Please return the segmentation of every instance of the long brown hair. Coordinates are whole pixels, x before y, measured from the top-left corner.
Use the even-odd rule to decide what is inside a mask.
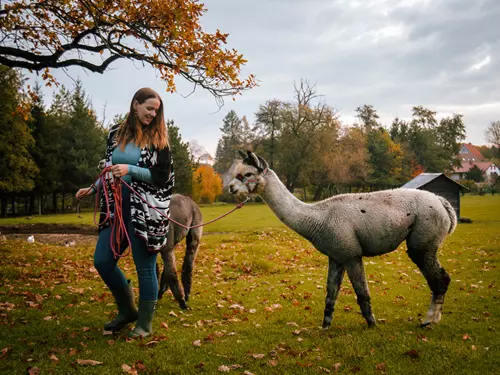
[[[135,94],[130,104],[130,109],[127,118],[121,125],[118,131],[117,136],[118,143],[123,151],[128,143],[133,142],[138,147],[143,148],[147,145],[152,146],[158,150],[162,149],[169,146],[168,129],[165,123],[163,109],[163,102],[159,94],[150,88],[140,88]],[[136,100],[140,105],[150,98],[157,98],[160,102],[160,106],[154,118],[148,126],[142,126],[135,114],[134,103]]]

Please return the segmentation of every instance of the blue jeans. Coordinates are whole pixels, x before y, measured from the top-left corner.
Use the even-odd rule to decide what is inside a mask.
[[[123,200],[122,206],[123,217],[124,221],[127,226],[127,232],[131,241],[132,249],[132,255],[138,276],[139,286],[139,299],[146,301],[156,301],[158,294],[158,282],[156,274],[156,269],[157,253],[153,253],[149,252],[144,241],[140,238],[135,236],[131,219],[130,193],[127,187],[123,186],[122,191]],[[110,242],[111,238],[111,228],[109,227],[102,230],[99,235],[94,255],[94,265],[103,280],[110,290],[116,290],[126,288],[128,284],[127,279],[117,264],[119,259],[115,259]],[[124,235],[121,242],[120,254],[123,254],[128,245],[127,239]]]

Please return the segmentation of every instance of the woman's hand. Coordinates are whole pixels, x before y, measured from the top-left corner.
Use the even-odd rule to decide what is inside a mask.
[[[110,170],[112,173],[114,177],[122,177],[128,174],[128,164],[118,164],[111,166]]]
[[[77,199],[81,199],[85,197],[86,196],[91,195],[95,192],[94,191],[91,186],[87,188],[85,188],[79,189],[77,193],[76,192],[76,197]]]

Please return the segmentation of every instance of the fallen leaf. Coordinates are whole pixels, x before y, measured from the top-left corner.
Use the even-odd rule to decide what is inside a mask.
[[[253,358],[260,359],[261,359],[265,357],[265,354],[253,354],[251,355]]]
[[[40,373],[40,369],[37,367],[32,367],[28,369],[28,374],[31,375],[39,375]]]
[[[387,367],[385,362],[381,362],[383,363],[378,364],[375,366],[377,371],[382,371],[382,372],[386,370],[386,366]]]
[[[83,327],[83,331],[85,332],[90,331],[90,328],[88,327]]]
[[[49,357],[50,359],[51,360],[55,362],[59,362],[59,359],[53,354]]]
[[[324,372],[326,373],[330,373],[331,371],[329,369],[319,366],[319,369]]]
[[[339,370],[342,365],[341,363],[335,363],[332,367],[334,368],[335,372],[339,371]]]
[[[173,317],[178,317],[178,316],[175,312],[171,311],[170,310],[169,315]]]
[[[103,336],[106,336],[113,335],[113,332],[111,331],[103,331]]]
[[[160,342],[157,340],[152,340],[145,344],[146,346],[150,346],[158,344]]]
[[[218,367],[218,370],[221,372],[230,372],[231,370],[228,366],[224,365],[222,365]]]
[[[201,340],[197,340],[193,342],[192,345],[196,347],[200,347],[201,345]]]
[[[470,340],[471,338],[468,334],[464,334],[462,338],[465,342],[465,340]]]
[[[420,357],[420,356],[417,350],[413,349],[412,350],[405,352],[404,355],[406,355],[413,359],[416,359]]]
[[[138,373],[136,369],[126,364],[122,364],[122,366],[121,367],[124,372],[131,375],[137,375]]]
[[[6,358],[12,351],[12,347],[6,347],[1,350],[0,360],[2,360]]]
[[[243,374],[246,375],[255,375],[255,374],[249,371],[245,370]]]
[[[165,322],[161,322],[160,326],[165,329],[168,330],[169,328],[167,323]]]
[[[278,363],[276,360],[269,360],[268,363],[270,366],[275,367],[279,364]]]
[[[85,366],[95,366],[103,364],[103,362],[101,362],[93,360],[87,360],[77,359],[77,363],[80,365]]]
[[[300,335],[301,331],[300,329],[298,330],[296,330],[292,332],[294,335]]]
[[[201,369],[205,366],[204,362],[201,362],[194,367],[197,369]]]
[[[478,348],[474,345],[471,346],[472,351],[476,351],[477,349]]]
[[[287,322],[286,325],[295,327],[299,327],[299,325],[297,323],[293,322]]]

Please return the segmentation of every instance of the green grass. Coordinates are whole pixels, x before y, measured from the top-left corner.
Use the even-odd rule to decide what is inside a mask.
[[[500,197],[465,196],[462,201],[462,215],[473,219],[473,224],[460,224],[441,249],[441,261],[452,277],[441,324],[429,329],[418,328],[418,324],[428,307],[429,291],[422,276],[405,254],[404,246],[389,255],[365,260],[374,313],[379,320],[378,328],[369,329],[358,311],[355,296],[348,281],[344,281],[331,329],[325,332],[320,329],[323,313],[327,260],[306,241],[284,227],[264,205],[251,205],[208,227],[196,262],[190,311],[181,312],[170,294],[160,301],[154,321],[154,336],[143,341],[126,341],[125,334],[103,337],[101,327],[113,313],[112,299],[92,266],[93,247],[68,248],[21,241],[8,241],[0,245],[0,351],[0,374],[26,374],[29,367],[39,367],[41,374],[125,374],[121,365],[135,366],[142,374],[220,374],[219,366],[239,365],[229,373],[242,374],[246,371],[256,374],[324,374],[328,373],[359,374],[498,374],[500,366],[500,274]],[[218,216],[233,206],[202,207],[205,220]],[[78,223],[77,215],[63,215],[47,218],[52,222]],[[120,260],[125,273],[135,279],[135,272],[131,257]],[[78,364],[77,359],[92,359],[103,363],[94,367],[84,367]],[[243,311],[229,307],[235,304],[245,307]],[[81,220],[91,223],[90,216]],[[199,339],[201,346],[192,345]]]
[[[248,229],[286,228],[272,213],[268,206],[261,204],[247,204],[241,209],[237,210],[228,216],[205,227],[203,232],[222,232],[240,230],[244,231]],[[31,224],[76,224],[93,225],[94,221],[94,216],[93,212],[83,212],[80,219],[76,213],[72,213],[55,215],[32,215],[28,221],[25,217],[5,218],[0,218],[0,225]],[[236,206],[233,204],[221,204],[223,205],[203,206],[200,207],[203,217],[205,223],[220,216],[226,213]]]

